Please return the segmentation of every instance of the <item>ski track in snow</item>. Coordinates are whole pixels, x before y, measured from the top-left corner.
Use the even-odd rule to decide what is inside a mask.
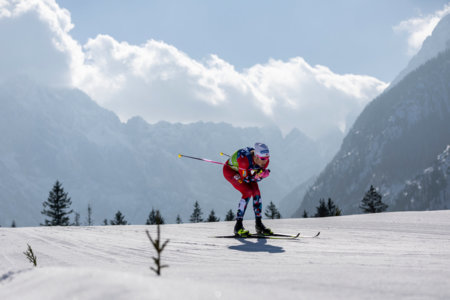
[[[17,228],[0,228],[0,299],[450,299],[450,211],[403,212],[323,218],[266,220],[266,224],[277,232],[292,234],[298,232],[308,235],[321,231],[319,238],[293,240],[239,239],[217,239],[210,236],[232,233],[234,222],[161,225],[161,238],[171,240],[162,254],[162,263],[169,265],[159,278],[150,268],[156,253],[145,234],[146,228],[156,239],[156,226],[39,227]],[[38,258],[38,268],[33,268],[24,255],[28,242]],[[253,232],[253,220],[245,220],[243,224]]]

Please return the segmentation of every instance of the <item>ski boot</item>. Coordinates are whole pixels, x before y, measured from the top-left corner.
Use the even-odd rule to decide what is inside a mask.
[[[255,220],[255,229],[257,234],[260,235],[268,236],[269,235],[273,235],[273,233],[270,228],[265,227],[261,220],[261,217],[257,217]]]
[[[248,237],[249,233],[250,232],[243,227],[243,223],[242,219],[238,219],[237,221],[236,219],[236,223],[234,228],[234,232],[236,236],[244,237]]]

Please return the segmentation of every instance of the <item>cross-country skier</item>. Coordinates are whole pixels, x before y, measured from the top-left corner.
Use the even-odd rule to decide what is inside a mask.
[[[224,177],[232,184],[234,188],[241,192],[242,196],[240,200],[236,218],[236,223],[234,229],[234,234],[244,237],[248,236],[249,232],[243,226],[243,218],[250,198],[253,198],[253,207],[255,215],[255,229],[258,234],[269,235],[274,233],[264,226],[261,220],[262,204],[260,191],[257,182],[270,175],[270,171],[268,168],[270,155],[268,147],[262,143],[255,143],[254,148],[249,147],[237,150],[227,161],[223,168]]]

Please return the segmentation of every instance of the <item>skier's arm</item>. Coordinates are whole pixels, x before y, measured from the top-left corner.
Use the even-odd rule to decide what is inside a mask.
[[[251,171],[253,171],[249,169],[249,165],[248,160],[246,157],[239,157],[237,160],[239,168],[239,173],[240,177],[243,181],[249,183],[247,182],[254,181],[250,179],[252,179],[252,175]]]
[[[270,174],[270,170],[268,169],[261,169],[259,172],[254,175],[254,177],[255,181],[259,181],[269,176]]]

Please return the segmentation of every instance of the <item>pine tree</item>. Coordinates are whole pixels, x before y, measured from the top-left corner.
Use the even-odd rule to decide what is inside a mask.
[[[272,219],[279,219],[281,218],[281,214],[280,213],[273,202],[270,202],[269,206],[267,208],[266,206],[265,215],[266,217]]]
[[[88,209],[87,220],[87,226],[93,226],[92,211],[91,205],[89,204],[88,203],[88,207],[87,211]]]
[[[12,228],[16,228],[16,224],[15,220],[13,220],[11,226]]]
[[[48,199],[43,204],[44,209],[40,213],[47,216],[51,219],[45,219],[45,224],[40,224],[47,226],[68,226],[70,225],[68,216],[74,211],[69,209],[72,203],[70,198],[68,197],[68,193],[64,193],[64,190],[61,183],[57,180],[52,189],[49,193]]]
[[[176,223],[178,224],[182,224],[183,223],[181,218],[179,214],[178,214],[176,219]]]
[[[80,226],[80,214],[77,212],[75,212],[75,216],[73,226]]]
[[[217,218],[215,215],[215,213],[213,209],[210,213],[210,214],[205,222],[219,222],[220,220],[220,218]]]
[[[197,200],[194,205],[194,210],[190,217],[190,221],[191,223],[195,223],[202,222],[203,221],[202,217],[201,217],[203,213],[202,212],[198,202]]]
[[[227,213],[225,217],[225,221],[234,221],[235,219],[235,215],[231,209],[227,212]]]
[[[103,220],[103,225],[106,226],[108,225],[108,220],[106,219]]]
[[[316,207],[316,212],[315,217],[325,217],[329,216],[329,213],[328,208],[326,204],[324,199],[320,199],[319,201],[319,205],[320,206]]]
[[[152,208],[152,210],[150,213],[148,218],[146,222],[146,225],[165,224],[164,219],[161,215],[160,211],[158,210],[154,211],[156,210]]]
[[[332,198],[328,198],[328,200],[326,203],[324,199],[320,199],[319,201],[319,205],[320,206],[316,207],[316,212],[315,217],[323,217],[334,216],[338,216],[342,215],[340,208],[336,205],[334,203],[331,199]]]
[[[303,214],[303,218],[308,218],[308,214],[306,210],[304,210]]]
[[[378,193],[373,186],[374,185],[371,185],[369,190],[365,195],[361,203],[360,207],[364,213],[377,213],[386,211],[388,207],[388,205],[382,202],[382,198],[381,194]]]
[[[110,225],[127,225],[127,221],[125,219],[124,215],[119,211],[115,214],[115,218],[112,220],[110,220]]]

